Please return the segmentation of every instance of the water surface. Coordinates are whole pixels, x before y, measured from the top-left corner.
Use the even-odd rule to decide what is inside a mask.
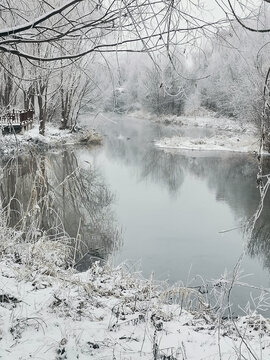
[[[79,270],[86,270],[95,259],[112,259],[115,265],[128,260],[131,271],[140,269],[145,277],[152,275],[159,280],[167,280],[172,283],[181,281],[193,287],[203,280],[220,279],[226,272],[231,273],[245,249],[245,255],[241,263],[242,274],[239,279],[259,287],[269,287],[270,252],[269,223],[270,200],[266,199],[264,210],[250,238],[244,235],[244,226],[254,213],[258,205],[259,195],[256,185],[257,164],[254,156],[235,153],[161,150],[154,146],[154,140],[169,135],[214,136],[215,132],[210,129],[168,127],[145,120],[122,116],[109,115],[95,119],[94,127],[104,135],[104,146],[92,148],[66,148],[61,151],[41,156],[35,154],[29,158],[20,157],[5,165],[1,187],[1,198],[4,205],[11,204],[10,225],[20,227],[23,212],[31,211],[40,227],[53,236],[56,227],[68,233],[80,245],[75,258],[76,265]],[[238,305],[243,307],[250,298],[251,289],[240,286],[233,292],[234,311],[239,312]],[[253,289],[252,296],[257,294]]]
[[[141,266],[144,275],[148,277],[153,272],[156,279],[167,279],[171,282],[183,281],[188,282],[197,275],[208,280],[221,278],[225,272],[232,272],[244,250],[246,254],[241,262],[241,281],[260,287],[269,287],[269,261],[270,257],[269,234],[269,202],[266,198],[265,208],[251,238],[245,236],[244,231],[246,223],[253,215],[259,203],[259,194],[256,184],[257,164],[255,155],[224,152],[166,151],[154,147],[153,140],[168,135],[178,134],[200,136],[214,136],[214,131],[210,129],[187,129],[176,127],[166,127],[142,120],[122,117],[107,121],[97,121],[96,127],[107,136],[103,148],[92,151],[78,150],[77,155],[81,160],[90,159],[100,170],[109,187],[116,197],[114,208],[117,220],[123,229],[123,244],[114,257],[116,263],[130,259],[135,268]],[[238,288],[233,296],[243,307],[249,298],[250,289]],[[233,228],[237,228],[232,231],[225,231]]]

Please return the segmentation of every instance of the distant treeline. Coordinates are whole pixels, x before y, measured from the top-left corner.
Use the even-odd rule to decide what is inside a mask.
[[[247,32],[237,24],[233,24],[232,27],[221,30],[201,46],[196,48],[191,46],[187,49],[176,48],[172,57],[168,58],[165,54],[150,58],[147,54],[119,54],[104,65],[102,78],[99,79],[99,87],[103,88],[100,106],[105,110],[109,111],[124,112],[142,109],[155,114],[194,115],[207,111],[215,116],[221,116],[259,123],[263,107],[263,89],[270,51],[270,46],[264,46],[267,42],[267,35]]]

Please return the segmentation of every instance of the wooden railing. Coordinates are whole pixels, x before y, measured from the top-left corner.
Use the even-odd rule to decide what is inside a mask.
[[[4,126],[15,125],[20,125],[22,126],[27,124],[33,122],[33,118],[34,112],[33,110],[17,110],[13,109],[0,117],[0,125]]]

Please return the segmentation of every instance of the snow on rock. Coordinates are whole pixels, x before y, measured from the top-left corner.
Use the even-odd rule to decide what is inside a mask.
[[[7,246],[8,242],[0,246],[1,253],[0,264],[0,358],[13,360],[24,359],[111,359],[140,359],[147,360],[154,359],[165,360],[186,359],[191,360],[210,359],[214,360],[219,359],[221,354],[223,360],[243,358],[270,359],[270,328],[269,321],[258,315],[253,315],[233,321],[225,320],[215,317],[202,303],[200,310],[189,312],[182,309],[181,302],[172,302],[171,293],[183,294],[189,290],[181,288],[166,291],[151,280],[146,280],[135,274],[130,274],[121,267],[113,268],[107,265],[102,267],[97,263],[85,273],[77,273],[73,268],[65,269],[64,256],[68,257],[71,249],[66,242],[55,243],[55,247],[43,237],[32,243],[24,243],[11,231],[10,235],[11,246]]]

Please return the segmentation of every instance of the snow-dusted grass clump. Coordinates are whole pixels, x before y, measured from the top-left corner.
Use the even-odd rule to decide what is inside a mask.
[[[97,145],[101,145],[102,143],[102,139],[101,135],[95,132],[88,130],[79,136],[78,140],[80,144]]]
[[[210,308],[201,292],[183,287],[168,288],[151,280],[145,280],[139,274],[126,271],[123,265],[114,269],[108,265],[102,267],[97,263],[85,273],[79,273],[67,264],[72,263],[71,240],[62,237],[58,242],[37,231],[32,237],[31,233],[21,234],[2,225],[0,229],[1,242],[0,249],[0,359],[71,359],[158,359],[162,360],[237,359],[243,358],[266,359],[270,356],[270,326],[268,320],[256,314],[233,320],[224,320],[222,311],[217,312]],[[197,305],[187,309],[192,297]]]

